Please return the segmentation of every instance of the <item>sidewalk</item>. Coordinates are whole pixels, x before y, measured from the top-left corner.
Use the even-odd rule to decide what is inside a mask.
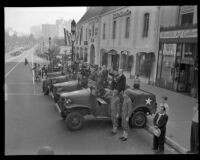
[[[193,111],[193,107],[197,100],[197,99],[178,93],[165,89],[150,85],[146,84],[141,84],[141,89],[148,91],[156,95],[157,104],[159,105],[161,101],[161,97],[166,96],[168,97],[169,113],[168,115],[169,117],[167,126],[166,139],[174,141],[181,146],[188,150],[190,149],[190,141],[191,123]],[[127,84],[130,86],[134,85],[133,84],[133,80],[127,78]],[[150,118],[148,124],[152,124],[151,120]]]

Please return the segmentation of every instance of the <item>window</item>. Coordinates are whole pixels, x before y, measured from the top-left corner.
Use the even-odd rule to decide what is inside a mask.
[[[85,38],[86,36],[85,40],[87,41],[87,29],[86,27]]]
[[[144,16],[144,26],[143,33],[143,37],[147,37],[148,36],[149,22],[149,13],[145,13]]]
[[[92,36],[94,36],[95,26],[94,22],[92,25]]]
[[[115,39],[116,37],[116,21],[114,21],[113,24],[113,29],[112,38]]]
[[[182,14],[181,19],[181,25],[183,26],[192,25],[193,23],[193,13],[189,13],[185,14]]]
[[[104,22],[103,27],[103,39],[105,39],[105,28],[106,24]]]
[[[126,20],[125,34],[125,38],[129,38],[129,34],[130,26],[130,17],[127,17]]]

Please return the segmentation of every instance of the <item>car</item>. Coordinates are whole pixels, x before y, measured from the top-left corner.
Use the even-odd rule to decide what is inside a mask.
[[[52,85],[56,83],[65,82],[69,81],[69,79],[67,75],[61,75],[63,76],[52,77],[48,78],[44,80],[43,79],[42,85],[42,89],[44,94],[47,95],[49,94],[49,91],[52,91]]]
[[[80,81],[76,80],[71,80],[71,81],[59,83],[56,83],[52,85],[52,93],[51,95],[55,102],[57,102],[61,94],[67,92],[71,92],[76,90],[80,90],[86,88],[94,86],[93,87],[97,84],[94,81],[90,80],[89,80],[87,85],[80,83]]]
[[[61,93],[58,102],[57,100],[56,106],[59,110],[60,115],[64,120],[68,129],[72,131],[80,130],[83,127],[84,123],[84,116],[88,115],[92,115],[96,118],[99,118],[104,117],[109,118],[111,117],[110,110],[110,100],[105,98],[101,98],[97,97],[96,91],[96,87],[90,87],[90,88],[74,91]],[[130,118],[129,121],[130,126],[136,128],[144,128],[147,122],[147,115],[150,114],[154,114],[156,111],[157,106],[156,99],[155,95],[151,93],[141,90],[135,90],[131,88],[128,88],[127,90],[132,101],[132,113]],[[110,89],[106,88],[105,90],[110,93]]]

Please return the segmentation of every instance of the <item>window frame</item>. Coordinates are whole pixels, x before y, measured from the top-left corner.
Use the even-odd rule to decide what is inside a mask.
[[[125,22],[125,38],[128,39],[130,34],[130,17],[126,17]]]
[[[144,20],[143,33],[143,37],[148,37],[149,25],[150,13],[146,12],[144,15]]]
[[[116,31],[117,21],[115,19],[113,22],[113,26],[112,39],[116,39]]]

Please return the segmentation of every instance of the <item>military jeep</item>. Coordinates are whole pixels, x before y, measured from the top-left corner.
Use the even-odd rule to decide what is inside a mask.
[[[63,76],[52,77],[48,78],[42,82],[42,89],[44,94],[47,95],[48,95],[51,90],[52,92],[52,85],[56,83],[64,82],[69,81],[69,79],[67,75],[61,75]]]
[[[96,88],[90,87],[90,88],[74,91],[73,92],[61,93],[58,101],[56,104],[60,111],[60,116],[64,119],[69,130],[73,131],[78,130],[82,128],[84,123],[84,116],[87,115],[92,115],[96,118],[104,117],[109,118],[110,118],[110,100],[105,98],[100,98],[96,96]],[[132,112],[131,116],[129,120],[130,127],[138,128],[142,128],[146,126],[147,119],[146,115],[155,113],[157,107],[155,94],[154,96],[153,94],[145,91],[139,90],[134,90],[130,88],[127,90],[132,101]],[[109,92],[110,89],[106,88],[107,91]]]

